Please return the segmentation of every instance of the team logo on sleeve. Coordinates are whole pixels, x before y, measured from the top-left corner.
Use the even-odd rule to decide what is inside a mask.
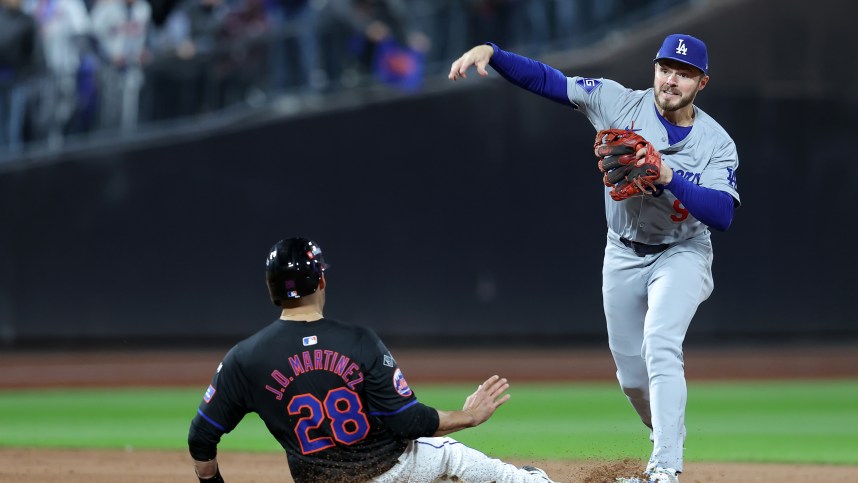
[[[216,392],[216,389],[211,385],[209,385],[209,386],[205,393],[203,398],[206,403],[210,402],[214,396]]]
[[[388,355],[383,355],[383,365],[391,368],[395,367],[395,362],[392,356]]]
[[[726,168],[728,172],[728,176],[727,179],[729,184],[733,189],[737,189],[737,175],[735,169],[729,168],[730,167]]]
[[[404,397],[412,396],[412,391],[409,387],[400,369],[398,368],[394,371],[393,380],[393,384],[395,389],[397,393]]]
[[[599,81],[601,80],[590,78],[579,78],[576,82],[579,86],[585,90],[588,94],[590,93],[603,82]]]

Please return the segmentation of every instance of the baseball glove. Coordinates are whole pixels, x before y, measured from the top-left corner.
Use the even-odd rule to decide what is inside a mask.
[[[657,189],[655,182],[660,177],[661,165],[661,157],[659,152],[653,148],[651,144],[633,130],[610,129],[599,131],[595,139],[594,148],[595,156],[599,158],[598,167],[603,173],[603,181],[605,185],[612,188],[609,194],[617,202],[628,198],[653,194]],[[645,148],[645,155],[638,159],[637,152]]]

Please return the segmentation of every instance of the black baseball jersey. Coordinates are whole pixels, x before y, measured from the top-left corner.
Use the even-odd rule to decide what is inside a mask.
[[[390,469],[404,450],[409,440],[433,434],[438,426],[438,412],[418,402],[391,354],[374,332],[366,328],[325,318],[314,322],[278,320],[232,347],[218,368],[191,424],[189,445],[192,456],[201,461],[216,457],[216,446],[222,434],[230,432],[248,412],[256,412],[286,452],[291,474],[296,483],[366,481]]]

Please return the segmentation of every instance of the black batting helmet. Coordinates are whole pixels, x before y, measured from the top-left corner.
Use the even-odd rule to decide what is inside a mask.
[[[297,237],[278,241],[271,249],[266,261],[266,280],[271,300],[276,305],[280,306],[282,300],[300,298],[316,292],[323,274],[327,266],[324,261],[321,249],[316,243],[308,239]]]

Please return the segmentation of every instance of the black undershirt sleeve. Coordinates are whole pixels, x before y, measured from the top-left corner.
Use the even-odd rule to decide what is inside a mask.
[[[242,372],[238,346],[234,346],[227,354],[213,377],[207,394],[212,394],[201,401],[196,414],[191,423],[188,436],[189,451],[194,459],[201,461],[207,461],[213,459],[217,453],[217,446],[223,434],[227,433],[234,429],[248,411],[245,398],[249,391],[247,381]]]
[[[405,410],[394,414],[378,416],[381,421],[393,432],[402,437],[408,439],[415,439],[421,437],[430,436],[434,435],[438,428],[439,424],[439,416],[437,410],[418,402],[416,402]]]
[[[215,458],[217,454],[217,446],[223,433],[205,420],[198,414],[193,420],[189,430],[188,441],[189,451],[194,460],[201,461],[209,461]]]

